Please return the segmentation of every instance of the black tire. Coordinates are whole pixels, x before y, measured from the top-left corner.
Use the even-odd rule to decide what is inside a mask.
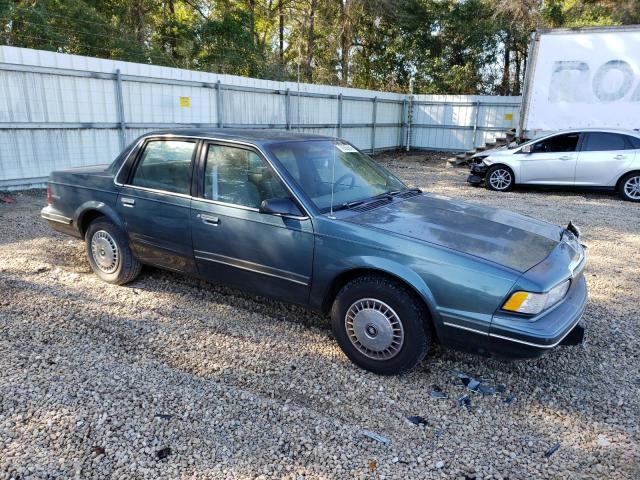
[[[503,192],[510,191],[513,187],[515,179],[513,171],[510,168],[503,165],[494,165],[488,169],[485,178],[485,183],[488,189]]]
[[[618,191],[621,197],[625,200],[633,202],[640,202],[640,172],[631,172],[622,177],[618,185]]]
[[[122,285],[133,281],[139,274],[142,268],[141,263],[132,255],[125,233],[110,221],[104,218],[98,218],[89,225],[85,237],[86,250],[88,259],[92,269],[99,278],[106,282],[118,285]],[[96,259],[92,250],[93,241],[96,251]]]
[[[422,302],[406,287],[399,282],[380,276],[368,275],[354,279],[342,288],[336,297],[331,310],[332,328],[338,343],[347,356],[357,365],[376,374],[390,375],[404,372],[413,368],[423,360],[427,353],[431,330],[429,314]],[[379,335],[382,340],[388,337],[390,331],[392,340],[388,350],[370,350],[363,344],[356,346],[359,342],[356,332],[357,327],[364,342],[375,341]],[[356,318],[364,312],[359,321],[353,321],[354,317],[347,318],[347,313],[351,313],[366,304],[359,302],[369,302],[368,307],[357,312]],[[369,318],[374,322],[381,321],[379,333],[373,324],[368,324]],[[377,306],[386,311],[387,315],[377,310],[383,317],[374,312]],[[395,323],[387,319],[389,326],[385,326],[384,320],[389,314]],[[393,344],[402,333],[402,342]]]

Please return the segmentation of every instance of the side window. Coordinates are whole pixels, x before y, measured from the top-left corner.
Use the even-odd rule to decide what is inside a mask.
[[[588,136],[582,151],[608,151],[623,150],[629,148],[625,140],[625,136],[619,134],[603,132],[593,132],[588,134]]]
[[[627,136],[626,137],[630,144],[633,149],[640,149],[640,138],[637,137]]]
[[[580,134],[574,133],[572,134],[557,135],[534,144],[532,151],[538,153],[572,152],[576,150]]]
[[[131,184],[137,186],[175,193],[189,194],[191,179],[191,163],[195,142],[190,141],[164,140],[151,141],[147,144],[137,165]]]
[[[204,185],[204,198],[258,209],[262,201],[268,199],[289,197],[287,190],[257,154],[249,150],[233,147],[217,145],[209,145],[206,159]]]

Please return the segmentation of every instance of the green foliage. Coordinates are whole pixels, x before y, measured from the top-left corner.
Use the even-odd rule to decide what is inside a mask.
[[[0,41],[5,44],[82,55],[281,80],[309,80],[321,83],[406,92],[413,78],[415,92],[461,94],[520,94],[530,32],[538,28],[574,27],[639,23],[640,19],[640,0],[446,0],[12,0],[0,0]]]

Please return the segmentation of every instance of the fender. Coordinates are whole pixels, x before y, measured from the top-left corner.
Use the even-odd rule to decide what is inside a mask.
[[[312,302],[322,302],[330,294],[334,282],[343,275],[361,270],[377,271],[397,279],[401,282],[405,283],[415,291],[425,303],[432,318],[434,327],[438,331],[441,324],[441,319],[437,309],[435,299],[430,289],[421,277],[415,272],[406,266],[389,259],[375,256],[354,256],[345,258],[330,264],[324,265],[323,269],[328,272],[327,277],[315,280],[311,296]]]
[[[97,211],[104,215],[116,225],[124,231],[125,229],[124,221],[116,211],[111,207],[102,202],[91,200],[93,201],[87,201],[81,204],[75,211],[73,217],[73,222],[77,227],[81,234],[83,234],[81,227],[84,215],[92,211]]]

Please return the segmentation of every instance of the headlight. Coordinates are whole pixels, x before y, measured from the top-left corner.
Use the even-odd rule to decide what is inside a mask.
[[[505,310],[519,313],[535,315],[556,304],[564,298],[568,291],[570,284],[570,280],[567,280],[545,293],[538,293],[519,291],[512,294],[502,307]]]

